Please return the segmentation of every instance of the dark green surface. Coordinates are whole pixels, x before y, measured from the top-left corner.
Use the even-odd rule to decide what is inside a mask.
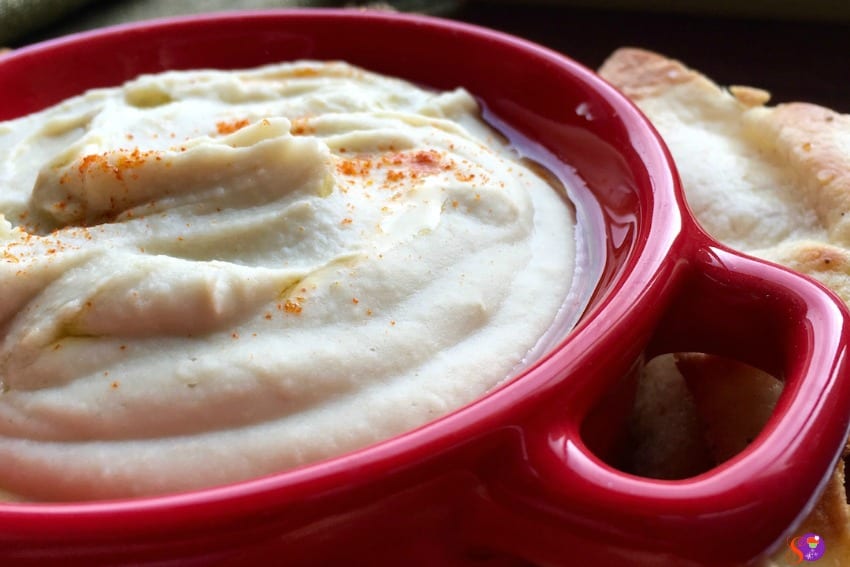
[[[0,44],[19,45],[37,39],[116,24],[154,18],[239,9],[254,9],[378,5],[391,7],[400,11],[414,11],[438,15],[450,15],[461,4],[461,0],[387,0],[380,2],[344,0],[0,0]]]
[[[850,21],[850,1],[846,0],[527,0],[522,4],[588,8],[665,13],[676,13],[709,16],[729,16],[768,19],[780,19],[802,21],[820,21],[833,22],[837,20]],[[489,3],[518,4],[517,0],[494,0]]]
[[[7,45],[19,38],[61,20],[64,16],[76,12],[92,0],[0,0],[0,45]]]

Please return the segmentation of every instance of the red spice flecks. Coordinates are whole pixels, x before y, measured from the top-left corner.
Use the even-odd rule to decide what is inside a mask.
[[[246,119],[235,119],[230,121],[221,121],[216,123],[216,129],[219,135],[225,135],[230,134],[239,130],[250,124],[250,121]]]
[[[414,155],[414,159],[415,163],[422,165],[438,165],[441,160],[441,155],[437,150],[431,149],[429,150],[419,151]]]
[[[416,180],[425,175],[432,175],[455,167],[453,160],[445,160],[443,155],[435,149],[408,151],[397,152],[390,151],[383,154],[380,159],[376,161],[378,168],[387,168],[386,181],[383,186],[386,189],[392,188],[392,184],[407,179]]]
[[[389,166],[394,165],[396,166],[405,165],[409,166],[411,170],[426,173],[432,173],[443,168],[443,156],[437,149],[429,149],[410,152],[390,152],[383,155],[381,159],[382,165]],[[451,161],[447,165],[454,165]]]
[[[314,134],[316,131],[315,127],[311,125],[308,117],[299,117],[292,120],[290,130],[291,135],[307,135]]]
[[[124,180],[124,173],[128,170],[140,168],[150,159],[161,160],[160,152],[153,150],[142,150],[137,147],[132,150],[120,149],[104,152],[100,154],[89,154],[82,157],[77,168],[79,175],[83,177],[98,170],[103,173],[111,173],[119,181]],[[60,181],[64,183],[70,180],[64,175]],[[133,174],[133,179],[138,178],[138,174]]]
[[[386,176],[387,181],[392,182],[396,182],[401,180],[405,178],[406,174],[402,171],[394,170],[388,170]]]
[[[120,149],[115,157],[115,166],[122,169],[136,168],[140,167],[146,163],[151,158],[156,156],[158,152],[151,150],[142,151],[137,147],[131,151],[121,150]]]
[[[369,174],[373,166],[373,162],[368,158],[353,158],[340,160],[337,165],[337,170],[344,175],[355,176],[365,176]]]
[[[301,78],[318,76],[320,74],[318,69],[311,67],[300,67],[293,70],[293,75],[296,77]]]
[[[291,300],[287,300],[284,305],[284,311],[291,314],[299,314],[302,312],[302,308],[300,304]]]
[[[106,160],[105,154],[89,154],[82,157],[78,169],[80,175],[82,176],[95,166],[100,167],[103,171],[108,171],[109,166]]]

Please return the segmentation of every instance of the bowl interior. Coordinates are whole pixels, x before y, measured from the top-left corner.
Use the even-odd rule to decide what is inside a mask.
[[[138,75],[165,70],[207,68],[233,69],[295,59],[340,60],[442,90],[463,86],[481,101],[487,119],[514,140],[523,152],[542,163],[566,182],[577,209],[593,276],[584,279],[589,303],[575,333],[595,333],[611,324],[599,316],[618,296],[622,302],[639,292],[667,255],[678,209],[662,205],[678,202],[672,184],[658,183],[658,177],[670,178],[670,158],[638,111],[590,71],[563,56],[527,42],[484,29],[429,18],[371,12],[302,10],[290,12],[244,12],[137,24],[63,38],[21,50],[0,60],[0,120],[24,115],[94,87],[114,86]]]
[[[140,74],[166,70],[208,68],[233,69],[295,59],[340,60],[442,90],[463,86],[481,101],[488,119],[517,142],[521,149],[565,180],[580,214],[587,252],[599,277],[584,278],[599,283],[596,303],[618,278],[635,248],[647,238],[656,198],[650,173],[670,167],[664,156],[654,151],[651,131],[633,108],[590,71],[558,54],[526,42],[480,28],[428,18],[378,13],[303,10],[294,12],[234,13],[131,25],[64,38],[20,50],[0,63],[0,119],[8,119],[30,113],[92,88],[117,85]]]

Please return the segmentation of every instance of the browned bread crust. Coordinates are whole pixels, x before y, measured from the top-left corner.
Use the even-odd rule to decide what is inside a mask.
[[[611,55],[598,72],[632,99],[652,121],[669,146],[681,174],[686,197],[698,221],[718,240],[748,253],[780,263],[818,279],[850,305],[850,117],[812,104],[794,103],[768,107],[769,93],[757,88],[738,86],[723,88],[679,62],[645,50],[624,47]],[[679,477],[707,453],[711,462],[718,464],[741,450],[758,432],[771,412],[781,387],[777,380],[755,369],[710,356],[680,354],[651,362],[644,373],[634,419],[636,436],[643,436],[635,446],[634,471],[656,477]],[[850,509],[847,504],[843,461],[836,469],[816,507],[796,531],[818,533],[826,540],[828,553],[817,565],[841,566],[850,563]],[[770,565],[794,564],[797,558],[782,545],[766,563]],[[682,430],[697,428],[697,439],[683,440]]]

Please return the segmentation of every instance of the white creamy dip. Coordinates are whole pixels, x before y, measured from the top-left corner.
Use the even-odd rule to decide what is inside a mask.
[[[574,214],[560,191],[529,167],[481,119],[476,101],[464,90],[436,93],[341,63],[298,62],[238,72],[200,71],[143,76],[118,88],[94,90],[39,113],[0,124],[0,316],[0,491],[28,500],[76,500],[156,494],[251,478],[334,456],[408,430],[476,399],[512,374],[551,325],[570,288],[574,265]]]

